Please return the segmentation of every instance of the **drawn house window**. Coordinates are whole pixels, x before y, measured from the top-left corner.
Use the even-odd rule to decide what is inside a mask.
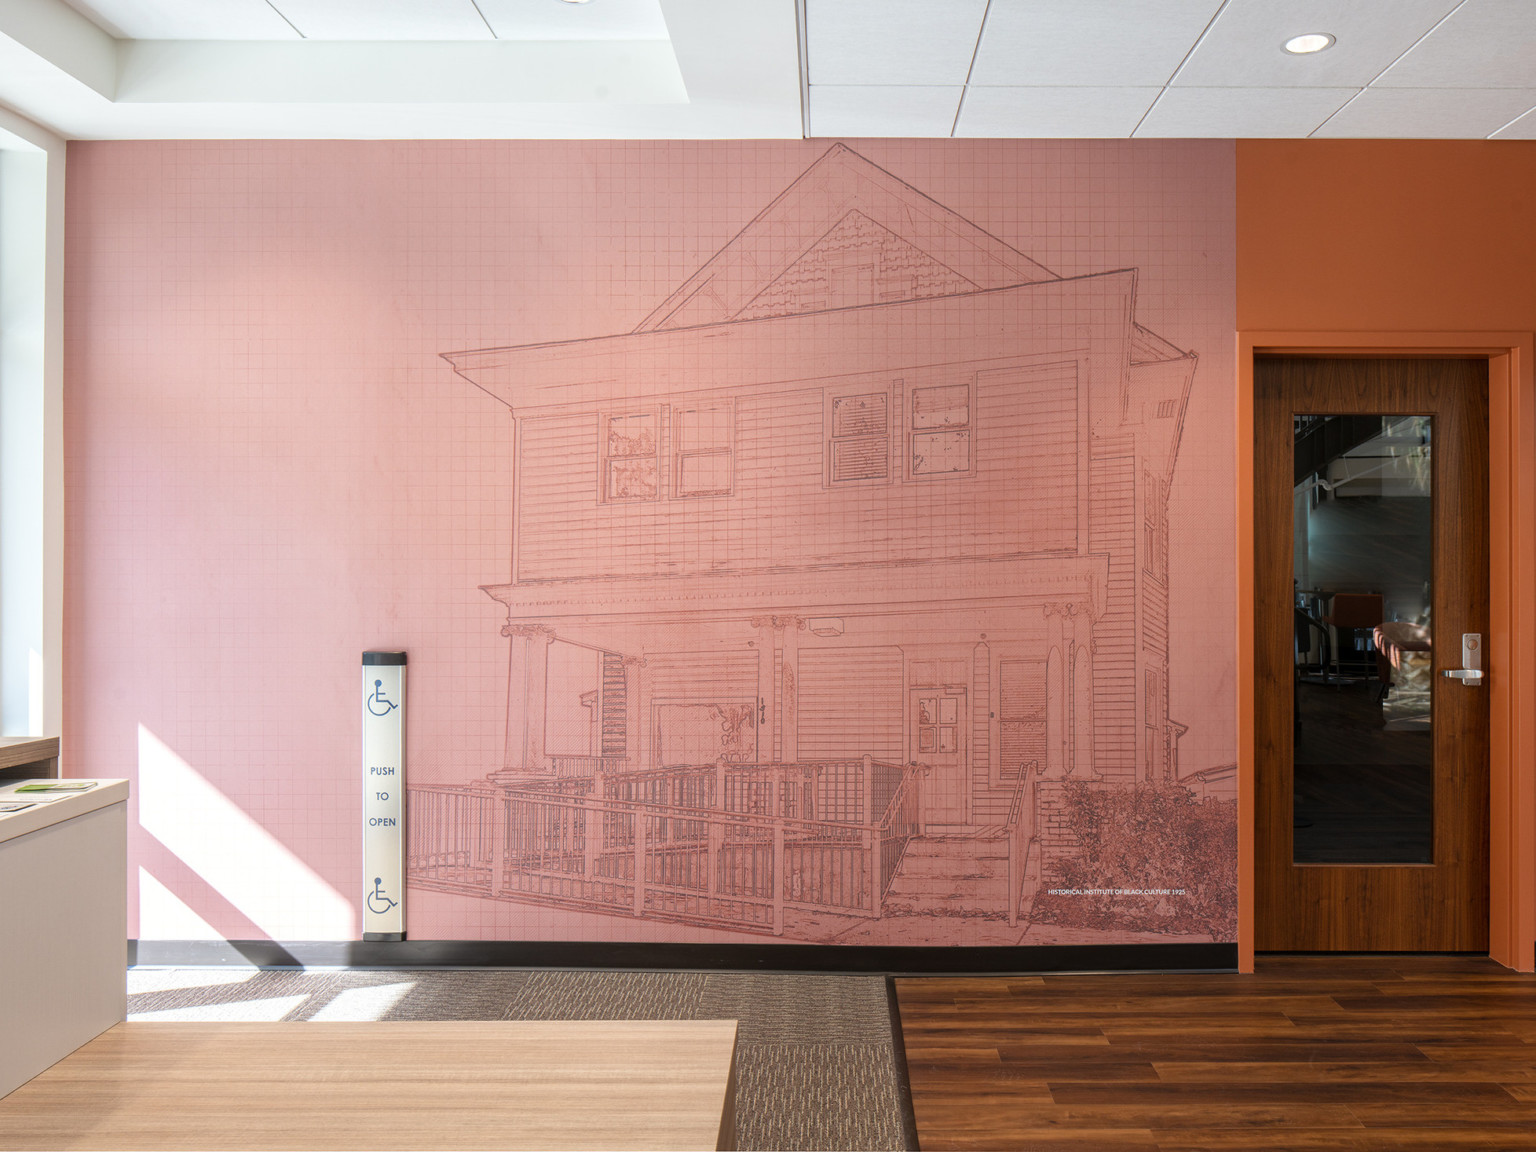
[[[1159,673],[1148,668],[1144,673],[1144,725],[1150,728],[1157,728],[1161,710],[1161,685]]]
[[[909,473],[914,480],[970,475],[973,471],[973,430],[972,389],[968,383],[936,386],[914,387],[911,392],[911,417]]]
[[[732,492],[734,477],[734,448],[735,426],[733,403],[716,403],[676,408],[673,416],[674,476],[674,496],[681,497],[728,495]]]
[[[1000,781],[1017,781],[1030,763],[1043,764],[1046,756],[1046,665],[1044,661],[1002,660],[999,664],[1000,684],[999,701]]]
[[[891,393],[883,389],[829,394],[827,399],[825,480],[829,487],[856,482],[889,481],[891,473]]]
[[[918,696],[916,721],[918,752],[924,754],[957,752],[958,747],[959,700],[952,696],[924,696]]]
[[[623,415],[605,414],[600,419],[601,481],[601,499],[605,502],[620,502],[658,499],[660,480],[659,441],[659,421],[656,412]]]

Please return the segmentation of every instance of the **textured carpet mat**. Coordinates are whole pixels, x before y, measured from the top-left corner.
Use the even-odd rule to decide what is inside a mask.
[[[906,1147],[903,1096],[884,978],[876,976],[738,973],[467,970],[430,971],[131,968],[128,972],[129,1019],[170,1021],[734,1019],[738,1021],[736,1124],[738,1147],[744,1150],[898,1150]]]

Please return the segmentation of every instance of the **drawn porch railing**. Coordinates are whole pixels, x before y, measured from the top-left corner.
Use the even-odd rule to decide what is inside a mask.
[[[1024,765],[1015,788],[1005,829],[1008,840],[1007,916],[1010,927],[1017,926],[1023,885],[1036,835],[1036,783],[1038,776],[1038,762],[1032,761]]]
[[[553,778],[513,787],[428,785],[408,788],[408,867],[412,885],[422,887],[782,934],[787,909],[876,917],[907,842],[917,831],[916,772],[867,760],[818,764],[710,766],[582,778]],[[817,813],[842,814],[885,800],[870,820],[831,819]],[[856,767],[860,778],[855,788],[847,777]]]

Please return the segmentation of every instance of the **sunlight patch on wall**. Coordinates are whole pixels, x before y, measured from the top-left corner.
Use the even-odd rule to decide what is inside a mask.
[[[139,939],[152,940],[222,940],[223,935],[141,866],[138,870],[139,882]]]
[[[142,724],[139,728],[139,823],[238,910],[272,939],[351,939],[355,929],[353,907],[303,861],[218,790]]]

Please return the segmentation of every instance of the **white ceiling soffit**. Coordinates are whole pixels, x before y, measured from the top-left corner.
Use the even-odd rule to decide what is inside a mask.
[[[989,0],[806,0],[810,134],[821,136],[971,136],[1374,137],[1532,138],[1536,124],[1536,0]],[[1281,46],[1291,37],[1318,31],[1335,37],[1334,46],[1314,55],[1289,55]]]
[[[0,103],[72,138],[638,138],[799,137],[802,123],[795,0],[723,4],[713,0],[602,0],[582,6],[551,0],[259,0],[37,0],[3,0],[0,4]],[[279,29],[261,8],[280,17]]]
[[[1353,136],[1534,138],[1536,122],[1536,0],[803,0],[805,77],[796,0],[419,0],[0,0],[0,104],[70,137],[697,138],[826,136],[1115,137],[1138,136]],[[1286,54],[1282,42],[1306,31],[1334,35],[1333,47],[1309,57]]]
[[[271,5],[297,32],[310,39],[371,41],[376,40],[477,40],[494,38],[489,26],[472,0],[271,0]]]
[[[386,39],[500,39],[572,40],[599,39],[640,40],[669,38],[659,0],[604,0],[596,4],[552,3],[542,0],[134,0],[66,0],[117,39],[262,40],[310,38],[368,41]]]

